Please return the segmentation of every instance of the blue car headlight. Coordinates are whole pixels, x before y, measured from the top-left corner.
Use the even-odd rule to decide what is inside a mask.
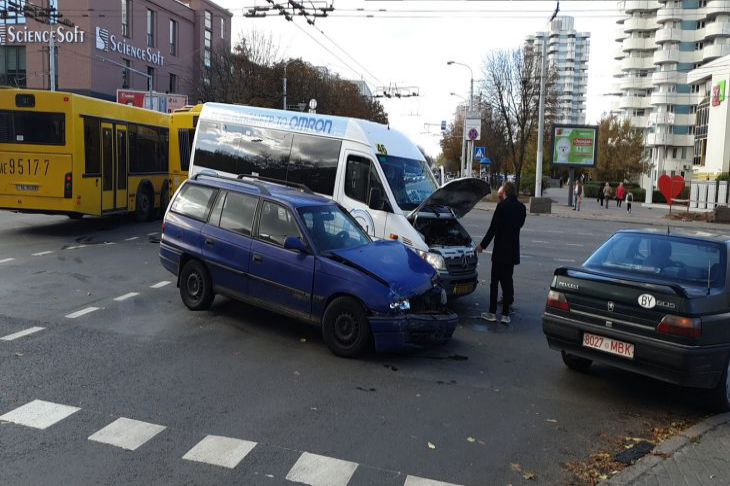
[[[394,302],[390,304],[390,308],[394,310],[398,310],[405,311],[410,310],[410,303],[408,299],[403,299]]]

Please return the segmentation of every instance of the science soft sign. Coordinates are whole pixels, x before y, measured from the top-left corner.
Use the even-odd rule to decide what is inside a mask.
[[[553,129],[552,165],[582,167],[586,168],[595,167],[597,160],[597,140],[598,126],[559,125],[555,125]]]

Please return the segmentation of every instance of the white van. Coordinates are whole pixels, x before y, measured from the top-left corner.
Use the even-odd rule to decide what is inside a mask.
[[[244,175],[303,184],[315,192],[332,198],[349,211],[373,238],[399,240],[414,250],[433,266],[450,296],[462,296],[475,291],[477,281],[477,257],[472,239],[458,220],[489,192],[489,185],[478,179],[458,179],[439,187],[420,150],[405,135],[384,125],[357,119],[207,102],[201,111],[193,144],[190,177],[204,170],[231,176]]]

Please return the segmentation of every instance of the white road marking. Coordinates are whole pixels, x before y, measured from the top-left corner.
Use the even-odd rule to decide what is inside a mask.
[[[159,282],[150,286],[150,288],[157,289],[161,288],[171,283],[170,281],[163,281]]]
[[[533,240],[532,243],[537,244],[549,244],[549,242],[540,240]]]
[[[53,251],[41,251],[43,252],[33,253],[32,256],[42,256],[47,255],[53,253]]]
[[[0,264],[9,262],[15,260],[15,258],[7,258],[0,260]]]
[[[19,338],[38,332],[46,328],[42,327],[34,326],[18,332],[1,337],[0,338],[1,341],[12,341]]]
[[[146,235],[148,236],[154,236],[159,234],[159,232],[157,231],[155,232],[151,232]]]
[[[450,483],[423,478],[409,475],[406,479],[404,486],[460,486],[453,483]]]
[[[104,245],[116,245],[116,243],[114,242],[105,242]]]
[[[113,299],[115,301],[120,302],[139,295],[139,293],[135,292],[129,292],[131,293],[124,294]]]
[[[121,417],[105,427],[90,436],[87,440],[107,444],[124,449],[134,451],[145,443],[164,430],[166,427],[158,425]]]
[[[139,238],[138,236],[134,236],[134,237],[127,238],[123,241],[131,241],[135,240]]]
[[[566,246],[582,247],[584,246],[583,244],[571,243],[567,243]]]
[[[65,317],[70,319],[74,319],[98,310],[100,308],[91,306],[86,308],[85,308],[67,315]]]
[[[350,480],[358,466],[356,463],[304,452],[299,458],[295,464],[288,473],[286,477],[287,480],[303,483],[312,486],[346,486]]]
[[[183,456],[184,460],[199,462],[210,464],[233,469],[253,450],[257,443],[238,439],[212,435],[208,435],[198,443]]]
[[[570,263],[574,263],[577,261],[573,259],[566,259],[556,258],[555,261],[560,262]]]
[[[577,235],[586,236],[594,236],[594,234],[589,232],[578,232]]]
[[[65,249],[68,250],[72,250],[77,249],[84,248],[87,246],[85,245],[76,245],[74,246],[70,246]]]
[[[64,419],[74,413],[80,410],[80,408],[39,400],[35,400],[0,416],[0,421],[4,421],[38,429],[43,430]]]

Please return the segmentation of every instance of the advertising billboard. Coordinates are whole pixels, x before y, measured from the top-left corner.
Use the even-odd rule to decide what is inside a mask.
[[[134,106],[140,108],[144,108],[165,113],[171,113],[177,109],[182,108],[188,104],[188,99],[187,95],[172,94],[142,91],[117,89],[117,102],[120,103]]]
[[[566,166],[586,168],[591,168],[596,166],[597,160],[597,148],[598,126],[572,125],[555,125],[553,129],[552,150],[552,164],[556,166]]]

